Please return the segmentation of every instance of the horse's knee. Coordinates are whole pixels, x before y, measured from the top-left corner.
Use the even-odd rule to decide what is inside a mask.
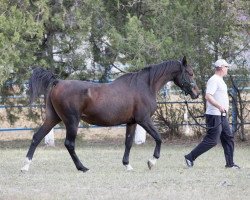
[[[70,140],[65,140],[64,144],[67,149],[70,150],[74,150],[75,146],[75,144],[74,143],[69,141]]]
[[[155,138],[157,139],[155,140],[157,145],[161,145],[162,144],[162,140],[159,136],[159,138]]]
[[[31,146],[37,146],[40,142],[40,140],[35,136],[33,136],[31,144]]]

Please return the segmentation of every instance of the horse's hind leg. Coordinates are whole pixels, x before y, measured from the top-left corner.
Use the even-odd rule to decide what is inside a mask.
[[[126,129],[125,147],[125,150],[123,158],[123,165],[125,165],[127,170],[131,170],[133,169],[131,165],[129,163],[129,158],[130,150],[132,146],[133,141],[136,127],[136,124],[127,124]]]
[[[77,169],[84,172],[88,171],[89,169],[83,166],[83,165],[79,159],[75,152],[75,140],[76,138],[79,121],[78,119],[70,119],[72,120],[67,120],[67,123],[65,123],[66,127],[66,135],[65,146],[67,149]]]
[[[33,135],[33,138],[27,154],[26,157],[25,165],[24,166],[21,170],[22,171],[27,171],[29,170],[29,166],[33,157],[35,151],[38,145],[41,141],[50,131],[53,127],[61,121],[59,118],[55,120],[45,120],[44,124],[40,127],[38,131]]]
[[[21,170],[22,171],[27,171],[29,170],[29,166],[33,157],[35,151],[38,145],[41,141],[50,131],[53,127],[61,121],[61,120],[55,111],[50,101],[47,101],[46,110],[46,118],[43,124],[39,129],[33,136],[33,138],[27,154],[26,157],[25,165],[24,166]]]

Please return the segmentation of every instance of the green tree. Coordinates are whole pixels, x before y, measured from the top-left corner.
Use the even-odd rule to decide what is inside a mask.
[[[110,78],[114,78],[116,74],[112,74],[114,67],[123,71],[133,71],[142,68],[146,65],[168,59],[177,59],[186,55],[190,64],[194,67],[198,84],[204,95],[205,81],[212,72],[211,65],[217,58],[222,57],[240,67],[244,66],[245,61],[242,55],[243,52],[249,50],[249,18],[250,8],[249,1],[241,0],[228,1],[224,0],[209,0],[205,1],[191,0],[68,0],[32,0],[14,1],[0,0],[0,82],[2,93],[8,93],[7,83],[13,83],[21,85],[30,76],[31,70],[34,66],[40,66],[48,68],[55,72],[60,78],[97,79],[106,83]]]
[[[4,82],[9,79],[13,80],[17,80],[19,75],[23,74],[23,70],[28,67],[35,62],[36,58],[34,54],[39,48],[39,42],[42,37],[43,33],[43,28],[41,23],[37,22],[32,12],[24,12],[30,8],[27,2],[29,1],[25,1],[21,4],[12,4],[8,1],[4,0],[1,0],[0,14],[0,79],[0,85],[3,85]]]

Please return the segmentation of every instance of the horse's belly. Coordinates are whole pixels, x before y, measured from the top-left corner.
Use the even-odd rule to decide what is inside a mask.
[[[116,115],[116,116],[108,114],[100,115],[87,115],[83,114],[81,118],[84,121],[90,124],[102,126],[112,126],[116,125],[125,124],[131,122],[132,122],[132,118],[127,118],[126,116],[122,115]]]
[[[113,126],[123,124],[127,122],[125,122],[117,121],[101,119],[94,119],[90,118],[82,117],[82,120],[88,123],[89,124],[101,126]]]

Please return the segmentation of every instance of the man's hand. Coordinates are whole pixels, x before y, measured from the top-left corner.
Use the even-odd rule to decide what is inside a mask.
[[[226,110],[223,106],[219,106],[219,108],[217,109],[219,109],[221,113],[225,113],[226,111]]]

